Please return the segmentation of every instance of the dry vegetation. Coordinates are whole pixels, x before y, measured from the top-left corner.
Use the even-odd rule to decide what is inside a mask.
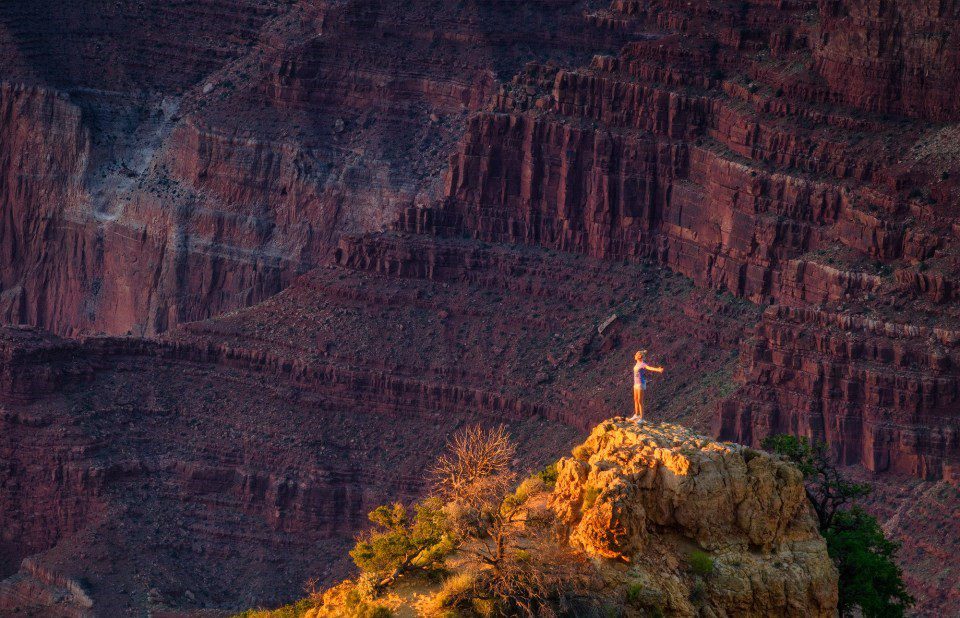
[[[516,447],[504,427],[469,426],[454,435],[432,469],[430,494],[411,508],[398,503],[379,507],[369,514],[373,527],[359,537],[351,554],[361,574],[323,593],[313,592],[307,600],[289,608],[293,615],[366,617],[396,615],[453,616],[551,616],[580,614],[593,602],[587,591],[598,585],[591,563],[563,542],[545,503],[557,472],[548,469],[521,482],[515,468]]]

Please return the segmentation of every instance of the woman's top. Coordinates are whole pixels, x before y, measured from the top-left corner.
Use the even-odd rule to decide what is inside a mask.
[[[647,382],[644,370],[650,366],[641,361],[636,363],[633,369],[634,382],[634,386],[638,386],[642,389],[645,389]]]

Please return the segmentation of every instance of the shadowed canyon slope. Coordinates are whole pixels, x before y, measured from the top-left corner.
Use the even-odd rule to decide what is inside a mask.
[[[882,487],[872,506],[905,541],[940,551],[955,543],[960,453],[960,2],[575,0],[502,1],[360,0],[132,2],[14,0],[0,4],[0,319],[13,327],[4,331],[0,428],[0,576],[0,608],[53,604],[62,592],[71,608],[237,608],[295,599],[306,579],[342,576],[341,550],[372,503],[419,492],[419,473],[452,428],[472,420],[508,421],[533,463],[556,457],[586,428],[628,406],[624,375],[632,349],[648,346],[669,369],[652,393],[654,413],[752,446],[771,433],[790,432],[828,440],[841,463],[859,466]],[[960,568],[905,551],[907,577],[925,612],[957,611]],[[149,568],[123,562],[130,547],[149,556]],[[906,504],[904,495],[943,505]],[[295,553],[303,562],[274,568]]]
[[[511,76],[527,59],[586,59],[605,42],[623,38],[582,22],[582,2],[485,3],[407,2],[217,2],[173,3],[155,2],[5,3],[0,12],[3,78],[13,85],[2,90],[3,159],[5,221],[1,246],[14,259],[3,266],[4,311],[9,321],[35,324],[62,334],[93,332],[148,334],[257,302],[287,286],[294,275],[320,263],[339,230],[376,230],[392,222],[401,205],[429,201],[442,193],[443,161],[469,113],[485,105],[495,92],[499,75]],[[71,247],[67,256],[55,246]]]
[[[709,376],[730,376],[731,356],[716,346],[716,331],[727,332],[723,348],[734,345],[743,309],[737,302],[698,292],[683,279],[637,269],[630,273],[603,263],[452,243],[432,248],[453,253],[469,250],[474,281],[407,279],[341,268],[321,268],[301,277],[291,288],[255,307],[180,328],[160,342],[123,338],[93,338],[76,343],[13,327],[4,332],[0,445],[4,556],[0,609],[33,608],[40,613],[84,606],[67,585],[77,587],[92,599],[95,615],[168,608],[241,608],[282,603],[300,595],[305,580],[343,578],[347,544],[374,505],[396,498],[413,498],[423,489],[423,470],[442,448],[449,433],[469,422],[505,423],[520,442],[523,466],[537,467],[567,450],[582,429],[627,404],[615,366],[625,347],[652,340],[673,355],[694,355]],[[681,391],[706,402],[720,394],[688,371],[686,388],[677,383],[656,393],[661,412],[688,417],[687,409],[668,403]],[[671,342],[663,333],[687,304],[703,306],[704,332]],[[630,330],[596,332],[611,310],[614,305]],[[638,300],[631,288],[644,280],[649,293]],[[582,278],[568,280],[575,267]]]

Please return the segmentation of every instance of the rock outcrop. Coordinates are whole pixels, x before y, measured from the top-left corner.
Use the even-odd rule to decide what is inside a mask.
[[[793,466],[745,446],[717,442],[675,425],[638,424],[616,420],[598,425],[584,444],[574,449],[574,456],[558,462],[558,479],[549,505],[569,531],[569,542],[589,555],[631,564],[630,576],[643,580],[651,597],[659,597],[666,615],[765,616],[834,616],[837,602],[837,573],[812,515],[800,472]],[[705,580],[704,597],[699,599],[690,592],[698,580],[685,575],[681,567],[690,551],[708,551],[713,563],[712,572]]]
[[[521,485],[528,516],[521,530],[522,546],[546,552],[561,552],[567,561],[583,560],[559,588],[577,589],[572,615],[666,616],[675,617],[714,616],[720,618],[748,616],[831,617],[838,613],[838,573],[817,528],[800,471],[791,464],[742,445],[718,442],[677,425],[629,422],[617,417],[595,427],[587,440],[573,449],[573,456],[556,462],[557,479],[551,488],[535,477]],[[447,583],[419,579],[414,573],[376,592],[363,585],[364,575],[297,603],[295,613],[310,618],[358,615],[357,601],[395,611],[396,615],[438,616],[451,609],[449,592],[459,582],[482,581],[487,568],[470,562],[470,539],[466,539],[462,551],[455,549],[446,557]],[[472,616],[469,600],[453,607]]]

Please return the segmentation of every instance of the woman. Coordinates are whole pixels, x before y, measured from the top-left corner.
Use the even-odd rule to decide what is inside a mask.
[[[636,363],[633,368],[634,384],[633,391],[634,395],[635,413],[629,420],[638,422],[642,420],[643,416],[643,406],[644,392],[646,388],[647,380],[646,376],[644,372],[648,371],[656,373],[663,373],[664,368],[646,364],[643,360],[648,350],[641,350],[635,353]]]

